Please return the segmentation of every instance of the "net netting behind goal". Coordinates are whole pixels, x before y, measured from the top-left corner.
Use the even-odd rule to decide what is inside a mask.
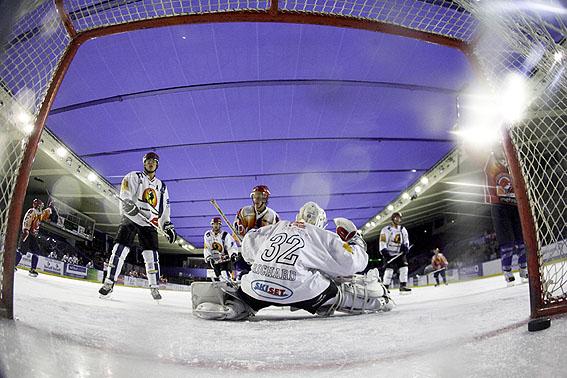
[[[2,159],[0,178],[0,307],[11,318],[12,306],[13,262],[21,218],[22,204],[33,157],[46,116],[59,84],[74,53],[84,41],[95,36],[147,27],[197,22],[260,21],[299,22],[364,28],[402,35],[461,48],[473,59],[485,78],[496,90],[509,72],[520,72],[529,80],[533,89],[533,97],[526,120],[513,126],[510,133],[515,148],[529,201],[528,207],[535,224],[531,237],[537,248],[537,265],[529,269],[537,280],[539,298],[532,298],[536,311],[560,307],[566,313],[567,274],[565,236],[566,161],[565,126],[565,61],[557,58],[565,49],[563,44],[567,35],[565,12],[556,2],[548,2],[540,7],[530,7],[528,2],[451,0],[383,0],[379,1],[343,0],[280,1],[276,4],[260,0],[175,0],[104,1],[98,0],[38,0],[27,2],[28,8],[14,13],[15,20],[9,37],[1,40],[3,53],[0,65],[0,155]]]

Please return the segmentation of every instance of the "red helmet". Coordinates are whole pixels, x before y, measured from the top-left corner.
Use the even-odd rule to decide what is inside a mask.
[[[265,185],[256,185],[252,190],[250,196],[250,198],[253,198],[253,194],[256,192],[260,192],[263,193],[264,197],[264,201],[265,200],[267,204],[267,202],[270,195],[271,194],[269,188]]]
[[[210,224],[213,225],[215,223],[222,224],[221,218],[219,217],[215,217],[211,219]]]
[[[41,200],[37,199],[34,199],[32,203],[33,208],[41,208],[45,205],[44,204]]]
[[[159,156],[157,153],[153,152],[149,152],[145,154],[143,158],[143,162],[144,164],[147,159],[152,159],[159,163]]]

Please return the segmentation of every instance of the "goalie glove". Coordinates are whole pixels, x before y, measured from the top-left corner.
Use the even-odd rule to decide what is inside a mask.
[[[139,213],[139,209],[133,201],[129,199],[124,199],[126,200],[123,200],[122,208],[126,215],[131,216],[135,216]]]
[[[340,237],[343,241],[348,242],[357,234],[357,228],[352,221],[345,218],[336,218],[333,220],[336,226],[336,232]]]
[[[167,236],[169,243],[173,243],[176,241],[177,235],[177,234],[173,225],[171,222],[168,221],[164,223],[163,229]]]

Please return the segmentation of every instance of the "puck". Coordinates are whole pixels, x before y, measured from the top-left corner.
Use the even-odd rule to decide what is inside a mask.
[[[534,319],[529,321],[528,324],[528,331],[533,332],[540,331],[549,328],[551,324],[551,319],[549,318],[537,318],[539,319]]]

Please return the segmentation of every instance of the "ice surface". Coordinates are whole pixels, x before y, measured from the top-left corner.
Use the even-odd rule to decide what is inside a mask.
[[[317,377],[457,377],[480,376],[516,377],[558,377],[567,375],[567,318],[554,319],[551,328],[537,333],[528,333],[529,299],[527,284],[506,288],[502,276],[438,287],[415,288],[410,296],[399,296],[397,291],[392,292],[398,306],[391,312],[358,316],[315,317],[303,311],[291,313],[288,309],[272,308],[262,310],[253,320],[241,322],[206,321],[192,317],[189,292],[162,291],[163,301],[155,304],[148,289],[116,287],[111,300],[98,299],[98,284],[41,274],[36,278],[29,277],[26,271],[18,270],[15,280],[15,321],[0,320],[0,371],[7,377],[179,377],[240,376]]]

